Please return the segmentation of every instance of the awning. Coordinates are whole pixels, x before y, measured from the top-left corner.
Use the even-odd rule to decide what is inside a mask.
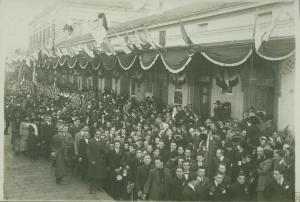
[[[285,38],[283,39],[272,39],[266,42],[267,41],[263,41],[260,47],[256,52],[259,56],[267,60],[274,61],[283,60],[289,57],[294,54],[295,50],[295,38]]]
[[[117,57],[114,55],[108,55],[104,53],[99,54],[101,55],[102,62],[104,69],[108,70],[112,70],[116,64],[117,60]]]
[[[208,60],[213,63],[217,65],[224,66],[237,66],[245,62],[251,56],[252,52],[252,47],[251,42],[242,43],[232,42],[234,43],[229,43],[227,44],[203,47],[202,50],[201,54]]]
[[[140,54],[139,58],[141,67],[143,70],[147,70],[151,68],[155,63],[157,59],[159,56],[159,55],[156,50],[146,50],[148,51],[144,51]]]
[[[134,53],[127,54],[122,52],[123,53],[119,53],[117,57],[118,59],[118,61],[122,69],[127,70],[129,70],[133,65],[137,57],[138,56]]]
[[[191,47],[174,47],[170,48],[167,48],[167,50],[160,54],[161,56],[162,61],[165,67],[169,72],[174,73],[179,73],[179,72],[184,70],[187,65],[188,65],[192,58],[192,54],[190,48]]]

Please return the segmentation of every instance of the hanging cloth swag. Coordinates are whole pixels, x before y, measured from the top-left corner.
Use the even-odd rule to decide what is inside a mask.
[[[203,49],[201,53],[206,59],[213,63],[217,65],[222,66],[232,67],[240,65],[245,62],[246,62],[249,57],[251,56],[252,52],[251,44],[250,42],[246,43],[241,43],[233,42],[228,44],[203,47]]]
[[[277,61],[286,59],[295,53],[295,38],[276,39],[274,38],[275,39],[271,39],[268,41],[263,41],[261,45],[256,52],[259,56],[266,60],[273,61]]]
[[[174,73],[178,73],[184,70],[187,65],[188,65],[192,58],[192,55],[190,47],[172,47],[170,48],[166,48],[166,51],[161,53],[161,58],[164,65],[169,72]]]

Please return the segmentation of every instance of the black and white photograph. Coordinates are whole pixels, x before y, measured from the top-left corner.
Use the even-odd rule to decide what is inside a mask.
[[[286,202],[299,201],[296,163],[297,149],[297,115],[300,111],[296,81],[297,63],[297,33],[300,9],[298,0],[255,1],[231,0],[32,0],[0,0],[1,47],[4,64],[0,66],[3,71],[3,99],[1,124],[3,131],[0,164],[3,169],[3,196],[2,200],[83,201],[87,200],[106,201],[225,201]]]

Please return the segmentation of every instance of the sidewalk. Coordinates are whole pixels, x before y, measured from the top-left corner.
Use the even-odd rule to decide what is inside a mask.
[[[50,163],[44,159],[40,159],[35,162],[31,162],[27,157],[22,156],[14,157],[11,147],[10,141],[11,135],[5,135],[4,172],[4,199],[9,200],[99,200],[103,201],[112,199],[106,192],[98,192],[95,194],[89,194],[89,183],[84,183],[77,177],[66,176],[65,180],[67,185],[58,185],[55,183],[54,170],[51,170]]]

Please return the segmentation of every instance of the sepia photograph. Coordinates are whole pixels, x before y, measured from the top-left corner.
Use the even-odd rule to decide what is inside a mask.
[[[296,102],[296,31],[299,14],[299,4],[297,0],[256,1],[229,0],[22,0],[0,0],[1,18],[1,55],[4,59],[3,74],[3,95],[2,118],[3,132],[3,170],[3,200],[126,201],[223,201],[288,202],[297,201],[296,158],[295,136],[297,126],[295,116],[299,114]]]

